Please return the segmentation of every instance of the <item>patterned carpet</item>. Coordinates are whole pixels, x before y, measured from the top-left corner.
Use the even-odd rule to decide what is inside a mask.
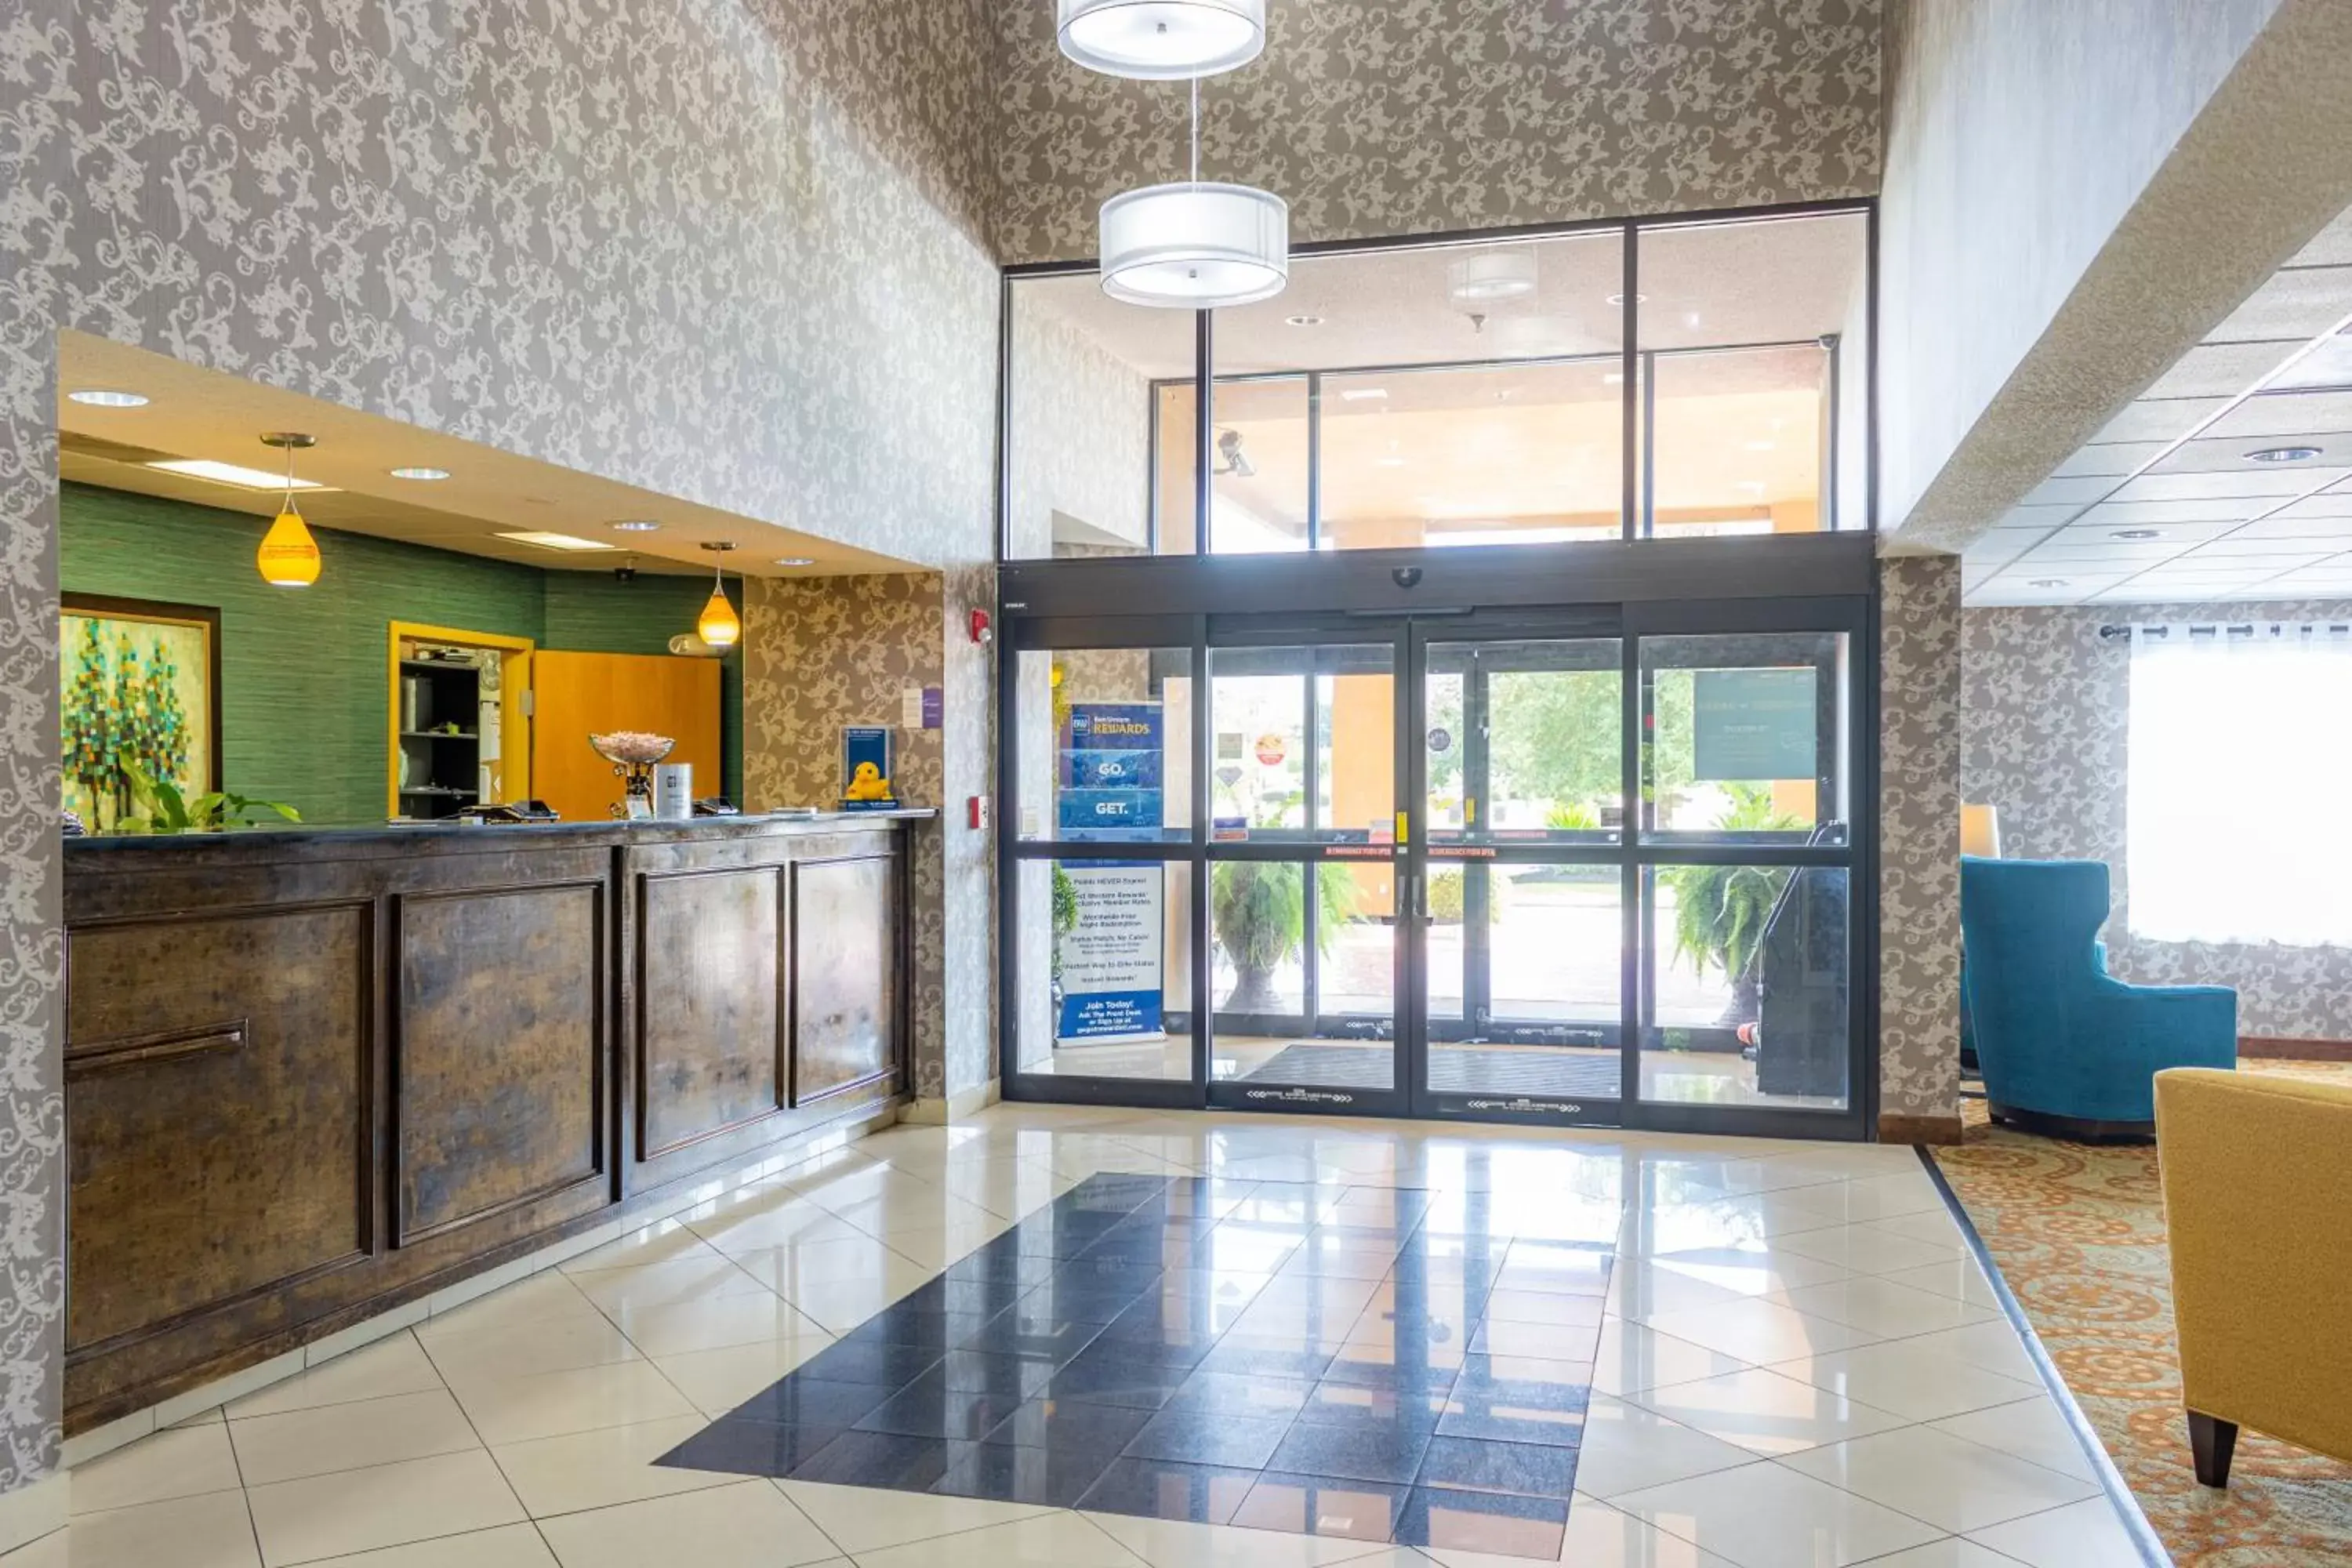
[[[1989,1125],[1982,1100],[1967,1100],[1965,1144],[1937,1152],[1939,1163],[2076,1398],[2176,1562],[2187,1568],[2278,1568],[2352,1563],[2352,1467],[2244,1431],[2227,1493],[2202,1489],[2193,1479],[2179,1398],[2160,1191],[2153,1147],[2089,1146],[2044,1139]],[[2244,1069],[2352,1081],[2352,1064],[2248,1060]]]

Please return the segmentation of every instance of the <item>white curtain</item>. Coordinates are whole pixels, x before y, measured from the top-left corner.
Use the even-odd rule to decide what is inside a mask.
[[[2129,926],[2134,935],[2155,940],[2352,946],[2352,637],[2336,628],[2257,625],[2252,632],[2134,629],[2128,721],[2127,863]]]

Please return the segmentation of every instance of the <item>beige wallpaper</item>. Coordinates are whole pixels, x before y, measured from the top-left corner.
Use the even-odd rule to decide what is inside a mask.
[[[2126,804],[2130,651],[2127,644],[2098,637],[2101,624],[2142,622],[2343,621],[2352,617],[2352,603],[2297,602],[1969,610],[1963,616],[1962,783],[1965,798],[1998,807],[2006,855],[2019,858],[2096,859],[2110,868],[2112,909],[2105,931],[2111,970],[2119,979],[2154,984],[2206,984],[2231,985],[2239,994],[2239,1027],[2244,1036],[2352,1041],[2352,949],[2257,943],[2165,942],[2137,937],[2130,931]]]
[[[1879,0],[1274,0],[1266,51],[1255,63],[1202,87],[1202,176],[1265,184],[1291,202],[1295,241],[1339,239],[1874,195],[1879,182]],[[1006,0],[991,7],[996,34],[998,249],[1010,263],[1093,255],[1097,207],[1118,188],[1185,177],[1184,84],[1126,82],[1088,73],[1058,54],[1051,5]]]

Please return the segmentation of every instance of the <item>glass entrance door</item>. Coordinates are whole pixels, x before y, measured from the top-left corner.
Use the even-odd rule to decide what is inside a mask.
[[[1839,600],[1367,617],[1140,617],[1021,625],[1003,711],[1010,748],[1008,1089],[1107,1102],[1837,1136],[1863,1127],[1853,899],[1866,866],[1853,831],[1855,610]]]

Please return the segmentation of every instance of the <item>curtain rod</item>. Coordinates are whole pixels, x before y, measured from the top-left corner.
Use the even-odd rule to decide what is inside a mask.
[[[2147,623],[2138,626],[2127,624],[2106,624],[2097,629],[2101,639],[2111,640],[2129,637],[2136,629],[2144,630],[2152,637],[2165,637],[2177,628],[2191,637],[2224,635],[2252,637],[2260,629],[2315,631],[2339,635],[2352,633],[2352,625],[2335,623],[2263,622],[2259,623],[2167,625]]]

